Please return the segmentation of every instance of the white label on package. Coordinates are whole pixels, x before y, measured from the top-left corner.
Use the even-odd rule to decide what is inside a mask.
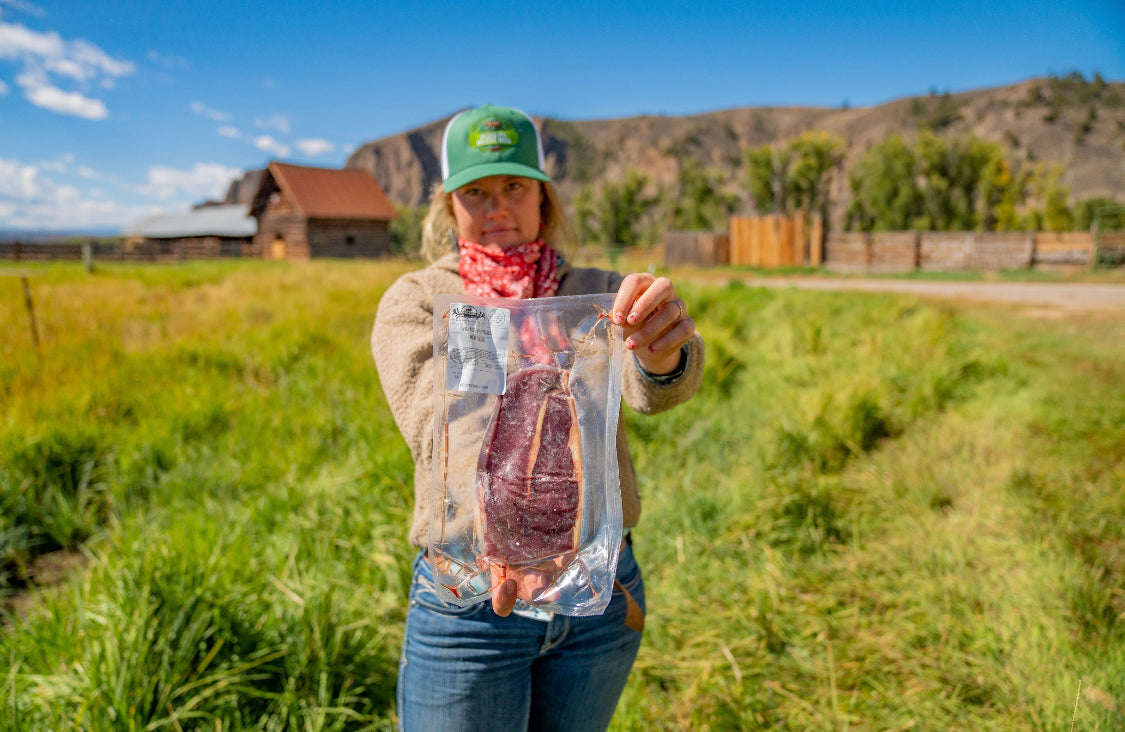
[[[502,395],[506,387],[506,371],[510,316],[509,309],[484,307],[460,303],[450,303],[445,389]]]

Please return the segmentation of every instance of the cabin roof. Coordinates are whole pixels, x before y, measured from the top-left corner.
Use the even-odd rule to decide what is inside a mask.
[[[250,207],[251,214],[257,217],[265,208],[271,194],[278,189],[287,198],[297,211],[307,218],[388,220],[398,217],[394,207],[372,175],[365,170],[318,168],[271,162]]]

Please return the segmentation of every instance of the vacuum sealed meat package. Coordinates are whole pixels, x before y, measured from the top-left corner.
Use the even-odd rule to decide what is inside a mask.
[[[447,603],[463,607],[486,600],[498,584],[512,578],[517,586],[516,612],[541,617],[552,612],[576,616],[601,614],[610,600],[622,534],[616,435],[620,407],[623,348],[620,329],[607,318],[615,295],[599,294],[519,300],[458,295],[436,295],[434,326],[435,403],[433,472],[429,505],[436,514],[430,524],[428,555],[434,568],[438,595]]]

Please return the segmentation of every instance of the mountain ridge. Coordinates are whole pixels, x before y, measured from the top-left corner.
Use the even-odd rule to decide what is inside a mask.
[[[652,115],[584,120],[535,117],[542,132],[547,171],[568,201],[585,185],[620,181],[631,170],[647,175],[654,190],[674,185],[681,167],[690,159],[723,172],[726,190],[740,194],[742,213],[753,212],[742,181],[745,152],[761,145],[783,143],[805,132],[817,130],[840,136],[845,144],[843,170],[832,181],[833,220],[841,218],[849,198],[846,174],[867,150],[893,134],[912,140],[924,128],[943,136],[973,136],[1002,145],[1012,160],[1061,166],[1073,202],[1092,197],[1125,198],[1125,84],[1073,74],[1065,77],[1040,77],[998,87],[904,97],[866,108],[793,106],[731,108],[690,115]],[[368,170],[397,205],[417,206],[427,202],[432,186],[440,180],[440,140],[448,116],[414,128],[362,144],[349,156],[344,167]],[[226,202],[239,202],[251,184],[234,180]]]

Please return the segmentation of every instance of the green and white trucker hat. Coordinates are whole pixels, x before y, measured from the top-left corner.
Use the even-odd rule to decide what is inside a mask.
[[[458,113],[450,120],[444,131],[441,152],[443,189],[449,193],[470,182],[490,175],[519,175],[545,181],[551,180],[544,172],[544,153],[538,129],[529,117],[517,109],[486,105]]]

